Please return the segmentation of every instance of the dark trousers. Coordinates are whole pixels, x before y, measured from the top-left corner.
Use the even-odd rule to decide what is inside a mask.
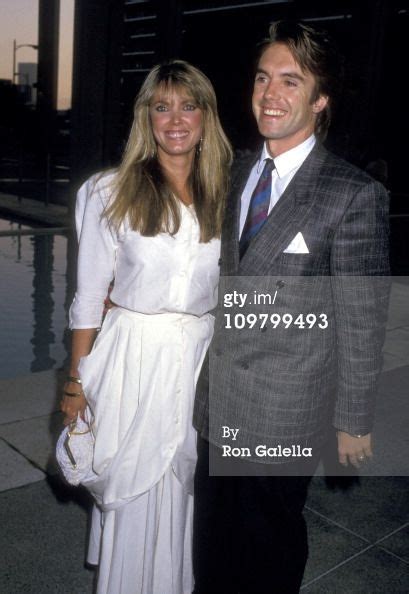
[[[299,592],[308,553],[308,547],[306,527],[302,513],[311,476],[209,476],[209,443],[198,437],[198,461],[195,480],[194,537],[193,559],[195,579],[195,594],[294,594]]]

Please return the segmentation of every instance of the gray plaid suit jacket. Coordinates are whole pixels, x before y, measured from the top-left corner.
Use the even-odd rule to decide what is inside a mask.
[[[327,151],[317,143],[296,174],[241,260],[239,256],[239,228],[240,198],[252,167],[259,155],[234,163],[222,238],[221,279],[214,337],[198,381],[194,412],[194,425],[202,436],[217,445],[223,445],[222,426],[241,429],[234,445],[254,447],[258,444],[316,446],[324,442],[325,428],[332,423],[335,427],[353,434],[366,434],[372,429],[375,391],[382,361],[382,349],[389,291],[388,195],[384,187],[360,170]],[[325,330],[314,329],[310,331],[292,326],[287,329],[259,328],[225,329],[223,297],[227,289],[250,293],[279,287],[276,312],[326,312],[330,326]],[[300,231],[310,253],[285,253],[286,248]],[[280,461],[262,458],[261,462]]]

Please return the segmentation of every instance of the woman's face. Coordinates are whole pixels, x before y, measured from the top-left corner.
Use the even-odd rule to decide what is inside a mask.
[[[183,87],[173,87],[163,88],[159,87],[154,94],[150,103],[149,109],[153,134],[158,146],[158,159],[165,156],[172,157],[183,155],[193,156],[196,146],[199,142],[202,135],[203,119],[203,114],[193,98]]]

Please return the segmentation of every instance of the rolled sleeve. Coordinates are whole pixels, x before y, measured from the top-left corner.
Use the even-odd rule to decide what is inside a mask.
[[[101,324],[104,302],[107,295],[109,286],[114,277],[117,245],[116,244],[116,235],[109,224],[103,213],[111,194],[110,183],[112,177],[92,176],[80,189],[77,195],[75,219],[79,244],[77,274],[77,290],[69,312],[69,329],[99,328]]]

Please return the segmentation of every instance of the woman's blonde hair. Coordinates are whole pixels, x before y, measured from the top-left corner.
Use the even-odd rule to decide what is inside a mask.
[[[161,232],[177,233],[180,226],[180,205],[164,175],[157,158],[157,146],[153,134],[149,111],[150,104],[155,93],[159,89],[166,91],[182,88],[194,101],[203,114],[202,137],[200,144],[196,149],[189,181],[194,206],[200,229],[200,241],[205,242],[220,235],[232,153],[230,145],[218,118],[216,97],[209,79],[199,70],[188,63],[180,60],[173,60],[154,67],[147,76],[136,99],[134,110],[134,119],[127,145],[117,172],[114,194],[115,198],[107,208],[105,214],[111,223],[117,227],[127,218],[132,229],[139,231],[142,235],[153,236]]]

